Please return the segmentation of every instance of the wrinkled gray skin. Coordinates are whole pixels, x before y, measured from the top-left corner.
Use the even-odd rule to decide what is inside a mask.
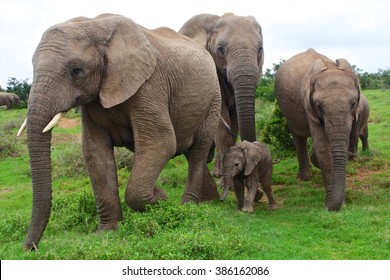
[[[325,207],[329,210],[335,211],[339,210],[344,201],[346,184],[346,169],[350,136],[355,133],[353,123],[356,118],[356,111],[360,96],[360,89],[358,79],[351,66],[345,59],[337,59],[336,63],[312,49],[308,50],[293,57],[283,63],[277,73],[275,81],[275,94],[282,112],[286,118],[289,128],[292,134],[297,153],[299,165],[298,179],[306,180],[312,176],[312,170],[307,151],[307,138],[312,137],[315,156],[322,174],[326,192]]]
[[[191,38],[210,52],[216,64],[222,95],[222,109],[221,114],[227,124],[230,128],[230,133],[228,133],[226,127],[220,124],[215,139],[215,144],[218,152],[215,158],[215,162],[214,177],[221,177],[221,160],[225,150],[235,143],[239,131],[241,140],[246,140],[251,142],[256,141],[255,116],[255,103],[256,87],[262,73],[262,69],[264,58],[262,28],[253,16],[248,17],[236,16],[232,14],[226,14],[221,17],[216,15],[206,14],[200,14],[193,17],[183,25],[179,32]]]
[[[276,203],[271,186],[272,182],[273,163],[271,155],[266,145],[257,141],[253,142],[243,141],[242,142],[230,147],[225,153],[223,159],[223,179],[222,181],[223,191],[220,198],[223,201],[226,197],[230,189],[234,187],[235,192],[237,199],[237,205],[238,209],[249,213],[253,212],[253,202],[260,199],[258,188],[259,181],[266,194],[269,202],[269,210],[276,210]],[[245,195],[245,187],[248,189]]]
[[[0,106],[5,105],[7,109],[11,109],[13,105],[19,105],[19,103],[20,99],[19,99],[18,95],[14,94],[15,93],[5,92],[0,92]]]
[[[360,138],[362,145],[362,150],[366,150],[369,148],[368,139],[368,122],[370,109],[369,104],[365,96],[361,93],[359,103],[357,108],[356,117],[358,119],[353,122],[353,126],[357,126],[357,129],[353,129],[350,136],[349,151],[349,159],[353,160],[358,153],[357,149],[358,147],[358,139]]]
[[[148,30],[119,15],[101,15],[93,19],[77,18],[52,27],[45,32],[33,56],[34,76],[28,106],[27,129],[33,188],[33,205],[31,222],[25,242],[25,249],[35,249],[49,220],[52,200],[52,187],[50,150],[51,142],[51,130],[46,133],[41,132],[57,112],[65,112],[78,105],[82,105],[82,143],[83,154],[94,192],[100,223],[98,230],[115,229],[122,216],[113,146],[125,146],[136,153],[131,176],[125,194],[126,204],[136,210],[144,210],[145,204],[166,198],[165,192],[155,186],[156,180],[167,161],[178,154],[184,153],[188,161],[188,178],[182,199],[183,203],[211,200],[219,197],[213,178],[207,168],[206,160],[219,121],[221,101],[219,86],[214,63],[209,53],[186,37],[166,28]]]

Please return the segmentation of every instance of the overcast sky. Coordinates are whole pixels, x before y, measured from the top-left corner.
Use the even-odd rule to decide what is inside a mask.
[[[390,0],[367,0],[363,1],[339,0],[293,1],[271,0],[149,0],[37,0],[0,0],[0,85],[4,88],[9,77],[32,80],[32,68],[31,59],[44,31],[51,26],[77,16],[93,17],[102,13],[112,13],[121,14],[132,19],[138,24],[151,29],[162,26],[169,27],[177,31],[192,16],[201,13],[221,14],[229,12],[244,16],[251,15],[255,17],[262,27],[264,39],[265,63],[263,69],[272,68],[272,64],[288,58],[311,47],[334,60],[344,56],[351,64],[369,72],[376,72],[380,69],[390,69]]]

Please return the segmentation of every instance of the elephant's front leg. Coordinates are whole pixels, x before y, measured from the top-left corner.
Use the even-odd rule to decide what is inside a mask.
[[[244,179],[243,175],[240,176],[240,173],[239,175],[234,177],[233,179],[234,183],[234,188],[237,200],[237,209],[241,211],[243,209],[244,205],[245,190]]]
[[[166,199],[167,197],[164,191],[155,186],[158,177],[168,160],[172,158],[176,151],[176,140],[174,132],[168,113],[164,115],[163,109],[159,108],[159,112],[163,114],[162,117],[157,113],[150,112],[150,116],[146,111],[141,114],[136,114],[132,115],[132,123],[134,136],[135,154],[134,163],[132,169],[131,177],[125,192],[125,199],[128,206],[135,210],[144,210],[146,204],[151,204],[155,203],[160,199]],[[158,122],[153,120],[159,120]]]
[[[96,201],[96,205],[97,211],[100,221],[97,231],[104,230],[117,229],[117,222],[123,219],[121,205],[118,190],[118,183],[113,148],[110,138],[106,131],[93,125],[83,117],[83,130],[82,134],[83,140],[83,154],[86,165],[91,181]]]
[[[242,209],[243,212],[253,213],[253,203],[258,189],[257,187],[259,180],[258,176],[255,174],[250,174],[246,179],[245,181],[247,189],[247,192],[245,196],[244,205]]]

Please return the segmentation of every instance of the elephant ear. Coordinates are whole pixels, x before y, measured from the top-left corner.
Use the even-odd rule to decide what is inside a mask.
[[[239,145],[243,151],[245,158],[246,162],[245,163],[244,175],[247,176],[251,174],[257,165],[260,161],[262,157],[261,150],[256,144],[257,142],[252,143],[245,140],[244,139]]]
[[[121,16],[112,16],[102,16],[98,18],[103,26],[103,29],[108,29],[110,34],[105,47],[105,54],[106,68],[101,85],[99,95],[101,104],[105,108],[109,108],[117,105],[125,101],[135,94],[144,83],[153,73],[156,67],[157,53],[146,37],[141,27],[129,19]]]
[[[319,118],[312,104],[312,96],[314,89],[314,85],[320,73],[326,70],[327,66],[326,65],[322,59],[317,59],[313,64],[306,74],[303,80],[302,86],[303,96],[303,103],[307,116],[310,120],[318,125],[321,123]]]
[[[358,92],[358,97],[357,104],[361,103],[360,102],[360,97],[361,93],[360,84],[356,74],[353,69],[349,62],[345,59],[343,58],[341,58],[336,60],[337,68],[341,70],[346,72],[348,76],[349,76],[354,80],[356,88],[357,88]],[[355,111],[355,115],[354,117],[357,122],[359,114],[358,109]]]
[[[190,38],[204,48],[207,48],[208,37],[212,30],[215,23],[220,17],[216,15],[208,14],[200,14],[195,16],[190,19],[183,25],[178,32]]]

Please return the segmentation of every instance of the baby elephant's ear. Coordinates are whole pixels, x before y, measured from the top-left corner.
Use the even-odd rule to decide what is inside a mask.
[[[251,174],[252,173],[256,166],[260,161],[262,157],[261,153],[261,149],[256,145],[253,143],[244,140],[244,141],[239,144],[240,147],[244,150],[244,154],[246,162],[245,164],[244,175],[247,176]]]

